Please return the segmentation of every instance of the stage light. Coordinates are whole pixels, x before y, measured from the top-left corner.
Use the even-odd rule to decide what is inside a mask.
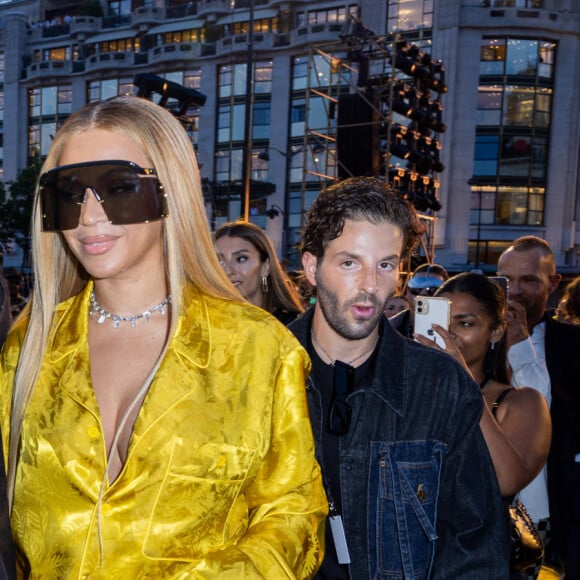
[[[184,86],[156,75],[147,73],[140,73],[134,76],[133,84],[138,88],[137,96],[143,98],[150,99],[155,92],[161,96],[158,105],[165,107],[170,98],[178,101],[179,108],[177,112],[176,116],[183,116],[191,106],[196,106],[200,107],[205,104],[207,97],[198,90]]]

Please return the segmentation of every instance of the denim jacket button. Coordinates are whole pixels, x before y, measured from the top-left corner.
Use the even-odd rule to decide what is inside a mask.
[[[417,488],[416,496],[420,501],[424,501],[426,499],[427,495],[426,491],[424,489],[424,484],[419,484]]]

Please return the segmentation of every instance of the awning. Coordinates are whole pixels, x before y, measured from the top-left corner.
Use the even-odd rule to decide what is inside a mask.
[[[165,34],[166,33],[172,32],[189,30],[200,29],[204,26],[204,22],[201,20],[190,20],[186,21],[182,21],[176,22],[166,23],[162,25],[151,28],[147,33],[149,35]]]
[[[218,20],[216,24],[220,25],[231,24],[241,22],[246,22],[250,20],[250,11],[242,11],[240,12],[234,12],[229,15],[223,17]],[[262,9],[258,10],[254,10],[254,21],[258,20],[274,18],[278,16],[278,11],[273,9]]]
[[[136,32],[132,30],[117,30],[101,34],[100,34],[86,38],[84,42],[85,44],[92,43],[98,43],[116,40],[121,40],[130,38],[134,38],[136,36]]]

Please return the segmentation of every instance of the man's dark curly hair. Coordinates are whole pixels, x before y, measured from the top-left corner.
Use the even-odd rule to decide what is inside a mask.
[[[415,210],[396,190],[378,178],[370,177],[352,177],[331,185],[320,193],[311,206],[307,222],[302,232],[300,247],[301,253],[309,252],[319,259],[323,257],[326,245],[341,235],[345,224],[345,220],[368,221],[374,224],[387,223],[400,227],[404,237],[401,258],[409,254],[417,244],[425,229],[418,220]]]

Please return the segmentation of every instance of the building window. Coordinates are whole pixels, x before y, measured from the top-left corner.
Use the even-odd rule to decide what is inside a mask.
[[[477,111],[477,124],[481,126],[488,126],[535,127],[548,128],[551,114],[552,88],[546,87],[515,85],[481,85],[479,89]]]
[[[480,126],[484,126],[489,125],[498,127],[501,123],[502,100],[503,94],[503,87],[495,85],[490,86],[484,86],[480,87],[478,95],[477,114],[476,124]]]
[[[165,79],[171,81],[188,88],[194,89],[199,91],[201,84],[201,67],[194,67],[190,69],[169,72],[164,75]],[[179,119],[187,132],[194,147],[197,143],[199,126],[199,105],[193,102],[190,107],[185,112],[181,112]],[[169,99],[166,106],[170,110],[177,115],[179,114],[179,102],[174,99]]]
[[[553,65],[556,48],[554,42],[535,39],[507,38],[483,38],[480,54],[480,85],[478,94],[477,123],[474,153],[471,224],[528,225],[541,225],[543,221],[547,176],[549,133],[551,120]]]
[[[98,43],[99,53],[117,52],[139,52],[140,46],[140,42],[138,37],[131,38],[117,39],[104,42]]]
[[[66,47],[50,48],[44,49],[42,55],[42,61],[66,61],[71,60],[72,48],[71,46],[64,46]]]
[[[240,64],[220,66],[219,73],[219,97],[222,98],[234,96],[241,96],[246,94],[246,75],[247,65],[244,63]],[[259,66],[257,62],[255,66]]]
[[[474,176],[495,176],[497,172],[499,152],[499,135],[476,135],[474,162]]]
[[[415,31],[423,29],[431,29],[433,25],[433,0],[387,0],[387,29],[388,33]]]
[[[302,27],[306,25],[324,24],[331,23],[345,23],[350,15],[358,18],[359,12],[358,5],[352,4],[347,7],[343,6],[325,9],[319,9],[308,11],[301,11],[297,13],[297,26]]]
[[[231,213],[230,203],[239,204],[241,181],[243,174],[244,157],[247,150],[246,141],[246,107],[251,99],[253,103],[251,137],[255,144],[251,153],[250,180],[263,181],[267,176],[267,164],[259,155],[270,137],[271,127],[272,60],[254,61],[252,69],[253,77],[253,95],[247,95],[247,72],[248,68],[246,63],[223,65],[218,68],[218,92],[219,96],[216,139],[218,151],[216,155],[214,177],[216,202],[215,215],[223,217]],[[266,210],[266,203],[253,188],[250,203],[250,213]]]
[[[544,0],[493,0],[493,7],[511,7],[534,8],[544,8]]]
[[[254,64],[254,92],[257,94],[270,94],[272,91],[272,60],[268,61],[259,61]]]
[[[29,156],[31,160],[40,157],[46,156],[51,145],[53,138],[61,124],[71,114],[72,100],[72,85],[60,85],[29,89]]]
[[[218,142],[237,141],[244,141],[244,135],[246,90],[246,64],[220,66],[218,76],[220,103],[218,115]],[[254,66],[254,81],[253,86],[255,99],[253,115],[254,119],[253,134],[256,138],[268,138],[264,131],[269,132],[269,122],[271,102],[272,72],[272,60],[266,61],[255,61]]]
[[[161,44],[178,44],[192,42],[203,42],[204,38],[203,29],[190,29],[188,30],[182,30],[165,33],[161,35]]]
[[[269,18],[265,19],[255,19],[253,29],[255,33],[261,33],[272,32],[276,33],[279,31],[278,18]],[[249,21],[244,21],[242,22],[237,22],[226,25],[229,27],[229,33],[235,35],[247,34],[249,31]]]
[[[538,77],[544,79],[553,79],[553,68],[556,46],[553,41],[500,38],[484,38],[480,53],[480,76],[503,76]]]
[[[269,139],[270,134],[271,112],[271,106],[270,102],[257,102],[254,104],[253,115],[253,126],[252,139]]]
[[[112,16],[131,15],[131,0],[114,0],[108,2],[108,15]]]
[[[331,86],[343,86],[347,87],[350,85],[351,73],[350,69],[340,66],[339,57],[328,59],[328,57],[317,54],[313,54],[311,58],[303,56],[295,57],[293,62],[292,89],[294,92],[307,90],[309,86],[327,89]]]
[[[116,96],[133,94],[133,77],[126,77],[122,78],[118,78],[90,81],[87,87],[87,102],[91,102],[108,99]]]

